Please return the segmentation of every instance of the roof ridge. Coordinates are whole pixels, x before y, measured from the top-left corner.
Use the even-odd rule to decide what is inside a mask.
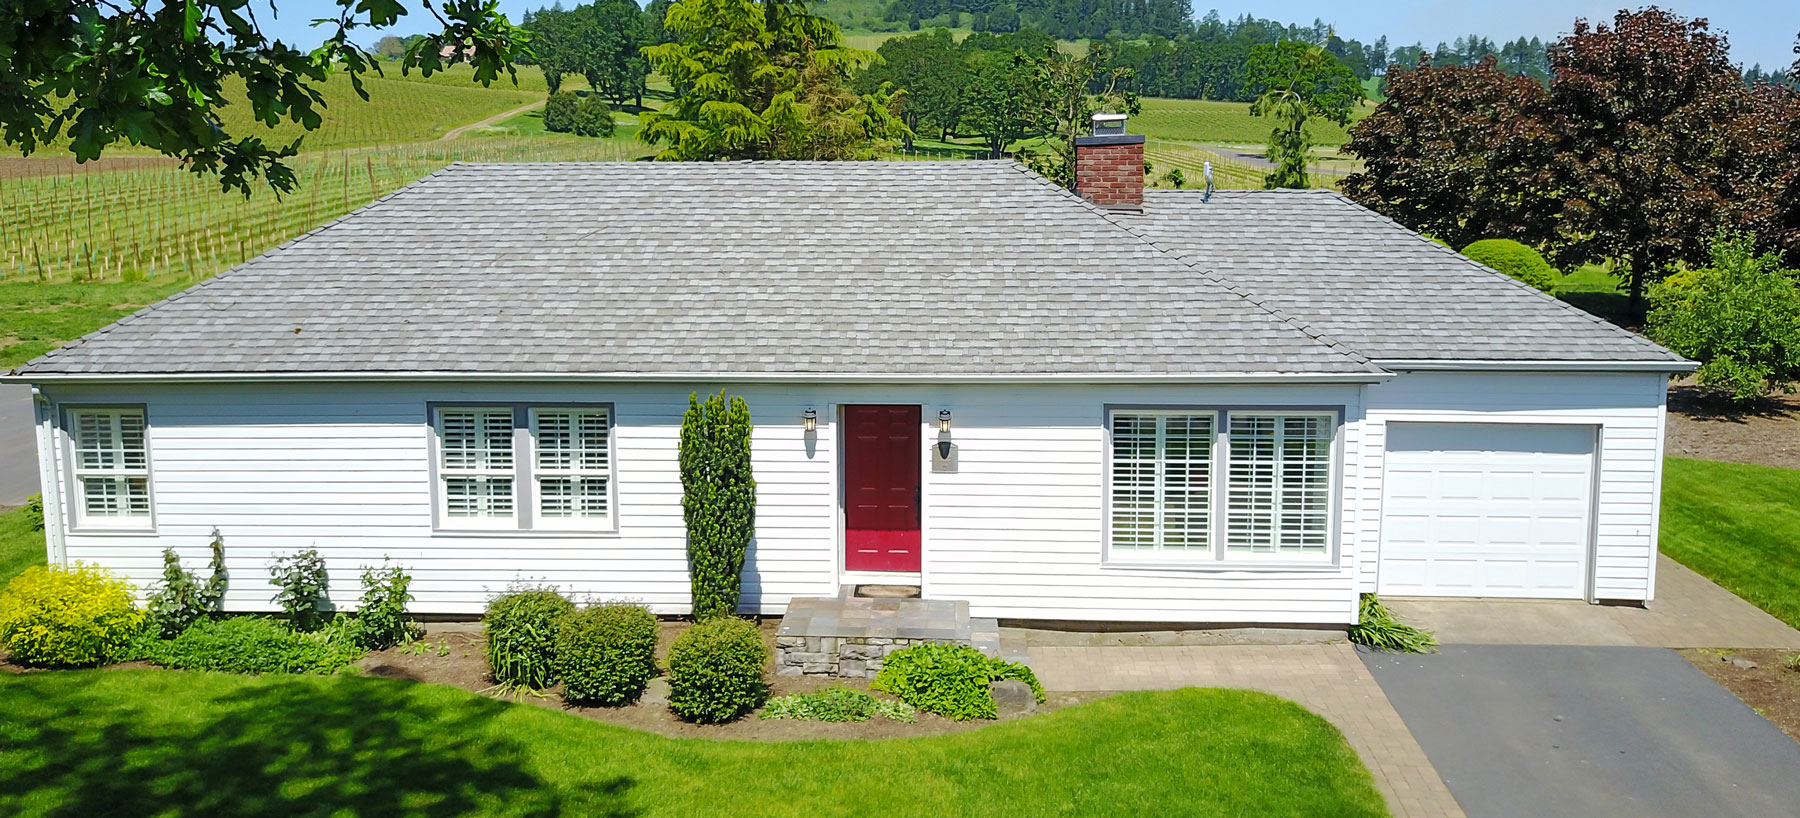
[[[1373,365],[1370,358],[1346,344],[1303,321],[1265,302],[1262,297],[1219,275],[1216,271],[1202,268],[1166,246],[1147,236],[1137,228],[1120,222],[1113,211],[1103,208],[1025,167],[1015,160],[1010,165],[1029,177],[1090,209],[1108,222],[1143,242],[1173,261],[1199,273],[1202,277],[1220,286],[1323,345],[1360,363]]]
[[[1174,261],[1200,274],[1202,278],[1218,285],[1328,348],[1357,362],[1374,366],[1373,360],[1361,352],[1309,323],[1269,303],[1264,297],[1217,273],[1188,260],[1180,253],[1156,239],[1150,238],[1141,228],[1120,222],[1115,213],[1095,206],[1096,210],[1110,223],[1143,242]]]
[[[1509,285],[1549,302],[1564,312],[1623,336],[1636,343],[1677,358],[1682,357],[1642,335],[1615,324],[1515,278],[1482,264],[1443,244],[1433,240],[1385,215],[1354,201],[1339,191],[1324,190],[1365,216],[1392,226],[1439,252],[1447,253],[1455,259],[1480,271],[1499,278]]]
[[[92,341],[103,337],[118,328],[137,322],[171,304],[189,298],[226,277],[247,270],[270,255],[326,230],[358,214],[382,204],[434,178],[470,164],[454,161],[444,167],[271,248],[255,256],[149,305],[13,368],[9,374],[23,374],[40,363],[52,361]]]

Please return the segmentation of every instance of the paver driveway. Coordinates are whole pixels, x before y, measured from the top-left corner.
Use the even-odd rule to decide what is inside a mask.
[[[1363,660],[1469,818],[1732,817],[1800,816],[1800,746],[1670,649],[1639,647],[1453,645],[1434,655],[1413,656],[1361,653]]]

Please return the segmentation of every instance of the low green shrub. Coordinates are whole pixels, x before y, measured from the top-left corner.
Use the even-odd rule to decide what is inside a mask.
[[[915,708],[904,702],[879,699],[863,691],[839,686],[833,686],[814,693],[789,695],[771,699],[759,714],[762,719],[790,719],[829,722],[862,722],[878,715],[893,721],[911,723],[915,721]]]
[[[768,694],[764,671],[770,656],[756,623],[734,617],[716,617],[697,624],[680,635],[673,644],[668,657],[671,710],[684,719],[700,723],[721,723],[733,720],[761,705]]]
[[[413,599],[408,590],[412,579],[401,566],[390,566],[385,561],[381,567],[363,566],[361,576],[364,591],[354,619],[356,641],[364,648],[370,650],[382,650],[411,640],[419,635],[419,627],[405,619],[406,603]]]
[[[1350,627],[1348,637],[1351,642],[1382,650],[1410,653],[1423,653],[1434,652],[1437,645],[1435,639],[1430,633],[1401,622],[1381,602],[1375,594],[1364,594],[1361,599],[1358,623]]]
[[[362,656],[350,631],[349,618],[339,618],[314,633],[298,633],[281,621],[266,617],[239,616],[199,620],[172,640],[166,640],[148,648],[144,658],[162,666],[181,669],[265,674],[282,673],[328,674],[345,668]]]
[[[1045,694],[1034,673],[1025,665],[990,658],[968,645],[926,643],[897,651],[885,657],[882,669],[871,686],[877,690],[890,693],[918,709],[956,720],[997,718],[996,706],[988,685],[995,681],[1014,679],[1027,682],[1039,702],[1045,701]]]
[[[27,498],[25,506],[25,515],[30,524],[32,531],[43,531],[45,526],[44,508],[41,494],[34,494]]]
[[[590,137],[609,137],[613,135],[615,126],[611,108],[606,101],[596,94],[590,93],[581,97],[576,106],[571,124],[571,131],[576,135]]]
[[[33,565],[11,580],[0,595],[0,645],[11,652],[13,660],[22,664],[47,667],[80,667],[109,664],[125,659],[144,625],[146,613],[135,605],[133,585],[98,566],[77,563],[72,567]]]
[[[543,122],[546,130],[559,133],[569,133],[573,131],[578,96],[572,92],[564,91],[549,95],[543,112]]]
[[[655,654],[658,625],[656,617],[640,605],[615,603],[585,608],[568,616],[561,624],[555,645],[555,672],[564,684],[564,698],[574,704],[624,705],[636,700],[656,673]]]
[[[172,549],[165,548],[163,553],[164,565],[163,579],[146,605],[152,627],[164,638],[173,638],[199,619],[219,611],[229,581],[224,559],[222,536],[215,528],[211,545],[211,575],[203,583],[196,574],[181,567],[179,555]]]
[[[491,673],[496,682],[505,687],[540,689],[553,685],[556,679],[554,662],[557,636],[561,623],[576,608],[572,602],[553,589],[510,590],[491,601],[484,616],[487,658]]]
[[[1693,376],[1704,391],[1742,404],[1772,392],[1792,392],[1800,376],[1800,272],[1782,268],[1779,254],[1757,254],[1752,236],[1721,233],[1712,241],[1712,265],[1675,274],[1649,289],[1648,335],[1674,351],[1702,363]]]
[[[1557,270],[1549,264],[1537,250],[1511,239],[1484,239],[1471,243],[1460,252],[1465,256],[1542,291],[1548,292],[1553,290],[1560,276]]]
[[[324,560],[316,549],[307,549],[291,556],[274,558],[270,564],[271,578],[269,583],[280,589],[272,600],[281,606],[292,628],[303,632],[315,630],[324,624],[329,608],[329,601],[326,595],[329,579]]]

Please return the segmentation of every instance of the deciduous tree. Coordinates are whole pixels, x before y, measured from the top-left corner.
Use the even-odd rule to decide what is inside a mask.
[[[26,155],[66,135],[79,162],[93,159],[121,141],[179,158],[192,172],[217,174],[224,188],[248,192],[258,177],[277,191],[292,191],[297,178],[285,162],[299,151],[301,141],[273,147],[253,133],[229,133],[217,114],[235,80],[244,83],[244,98],[258,121],[272,126],[286,119],[308,130],[319,128],[324,100],[317,87],[332,70],[342,70],[366,100],[361,76],[380,67],[351,38],[365,28],[397,25],[413,4],[399,0],[336,0],[336,16],[319,22],[328,33],[322,44],[309,50],[264,34],[252,0],[194,0],[154,3],[101,0],[34,0],[0,4],[0,133]],[[527,35],[507,20],[493,0],[420,0],[440,30],[410,42],[400,62],[402,73],[417,69],[428,75],[457,62],[471,62],[476,80],[489,85],[525,52]]]
[[[1276,167],[1265,178],[1265,188],[1309,188],[1307,173],[1313,141],[1304,128],[1309,118],[1318,117],[1346,126],[1353,106],[1362,99],[1361,87],[1353,71],[1320,46],[1291,41],[1253,47],[1246,68],[1246,85],[1259,96],[1250,108],[1253,115],[1270,117],[1277,122],[1270,135],[1266,156]]]
[[[1137,114],[1141,108],[1136,94],[1119,90],[1121,83],[1130,81],[1133,75],[1130,68],[1109,68],[1108,50],[1101,44],[1092,45],[1088,54],[1081,58],[1070,58],[1051,43],[1038,57],[1026,60],[1027,84],[1031,104],[1026,124],[1033,133],[1044,136],[1044,151],[1032,157],[1030,163],[1034,170],[1066,188],[1073,189],[1075,182],[1075,139],[1088,131],[1092,115],[1098,112]]]

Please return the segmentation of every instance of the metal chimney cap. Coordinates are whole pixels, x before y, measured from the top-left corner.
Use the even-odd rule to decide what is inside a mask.
[[[1091,133],[1095,136],[1117,136],[1124,135],[1127,115],[1122,113],[1096,113],[1091,116],[1092,129]]]

